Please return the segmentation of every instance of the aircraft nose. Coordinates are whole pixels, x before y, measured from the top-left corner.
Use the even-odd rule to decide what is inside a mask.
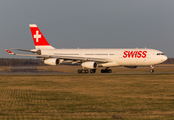
[[[162,61],[166,61],[168,58],[165,54],[161,60]]]

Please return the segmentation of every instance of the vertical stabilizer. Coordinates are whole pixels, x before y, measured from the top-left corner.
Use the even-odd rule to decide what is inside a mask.
[[[36,24],[29,24],[32,36],[35,46],[36,49],[56,49],[50,45],[45,38],[39,29]]]

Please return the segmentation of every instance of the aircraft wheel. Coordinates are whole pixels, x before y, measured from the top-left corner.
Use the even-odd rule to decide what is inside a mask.
[[[96,73],[96,69],[93,69],[93,73]]]
[[[154,71],[154,69],[150,69],[150,73],[153,73]]]
[[[85,73],[87,72],[83,69],[81,70],[83,75]]]
[[[79,74],[83,73],[81,74],[88,73],[89,73],[89,70],[87,69],[79,69],[78,72]]]
[[[91,68],[90,73],[95,73],[96,71],[96,69],[92,69]]]
[[[109,68],[108,73],[112,73],[112,70],[110,69]]]
[[[83,72],[79,69],[78,72],[79,74]]]
[[[89,73],[89,70],[87,69],[86,68],[85,73]]]
[[[112,73],[112,70],[110,69],[103,69],[102,68],[101,73]]]

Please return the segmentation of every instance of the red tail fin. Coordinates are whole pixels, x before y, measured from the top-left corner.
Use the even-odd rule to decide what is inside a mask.
[[[55,48],[51,46],[47,41],[39,29],[36,24],[29,24],[32,36],[36,49],[53,49]]]

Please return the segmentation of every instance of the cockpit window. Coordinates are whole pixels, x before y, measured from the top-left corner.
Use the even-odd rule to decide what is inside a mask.
[[[157,53],[157,55],[164,55],[164,53]]]

